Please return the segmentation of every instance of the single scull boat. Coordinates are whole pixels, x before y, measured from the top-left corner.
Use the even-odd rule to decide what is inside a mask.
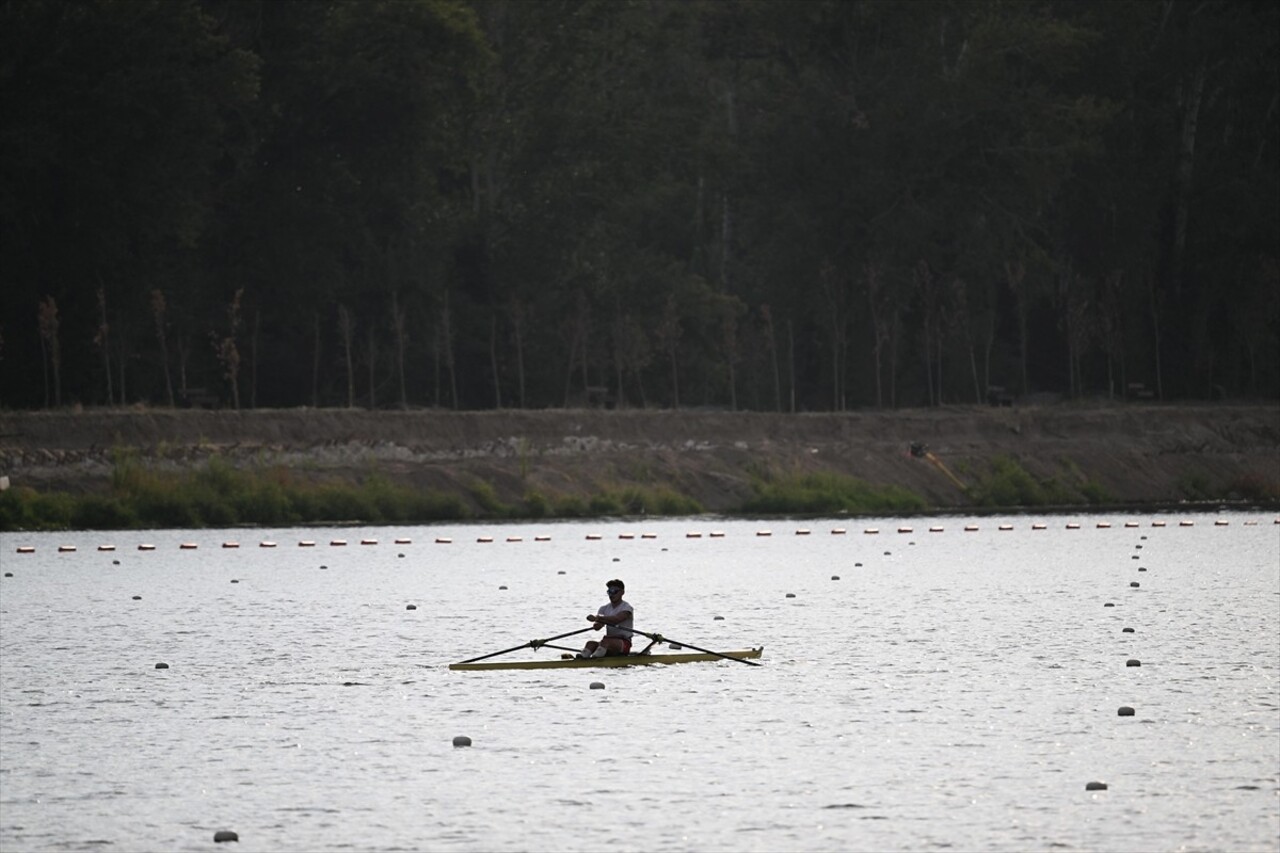
[[[721,660],[725,658],[746,659],[761,658],[763,647],[749,649],[735,650],[718,653],[687,652],[668,654],[629,654],[586,659],[570,657],[550,660],[465,662],[450,664],[448,669],[462,671],[528,669],[616,667],[641,665],[666,664]]]

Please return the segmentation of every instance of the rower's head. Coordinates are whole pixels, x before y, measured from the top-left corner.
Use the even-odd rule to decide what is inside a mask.
[[[606,587],[610,600],[620,599],[625,591],[625,584],[619,579],[608,580]]]

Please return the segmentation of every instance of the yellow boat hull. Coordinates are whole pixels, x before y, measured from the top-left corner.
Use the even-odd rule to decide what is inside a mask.
[[[664,654],[634,654],[585,659],[569,658],[528,661],[488,661],[469,663],[456,663],[448,665],[450,670],[463,671],[613,667],[680,663],[723,660],[725,656],[740,659],[756,659],[762,656],[763,647],[726,651],[716,655],[698,652],[687,652]]]

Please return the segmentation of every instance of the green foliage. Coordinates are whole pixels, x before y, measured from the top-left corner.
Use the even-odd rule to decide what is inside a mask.
[[[908,512],[922,510],[926,505],[920,497],[898,486],[874,486],[857,478],[828,473],[815,473],[792,477],[778,478],[766,481],[758,479],[753,482],[754,496],[743,505],[740,511],[746,513],[777,514],[869,513],[876,512]]]
[[[479,506],[482,512],[486,517],[499,518],[509,517],[513,512],[512,508],[501,502],[491,484],[476,479],[470,485],[468,490],[472,498]]]
[[[999,456],[992,460],[989,473],[979,477],[979,481],[970,491],[979,506],[1004,507],[1063,505],[1078,502],[1078,496],[1070,489],[1051,476],[1038,479],[1028,472],[1013,457]]]

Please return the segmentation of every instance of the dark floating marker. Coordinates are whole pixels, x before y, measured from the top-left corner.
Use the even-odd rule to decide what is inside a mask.
[[[1131,560],[1136,560],[1140,559],[1140,555],[1131,555]]]
[[[1108,790],[1108,785],[1105,783],[1097,781],[1093,781],[1086,784],[1085,789],[1087,791]]]
[[[453,747],[469,747],[473,744],[471,738],[464,736],[455,736],[452,741]]]
[[[559,575],[564,575],[567,573],[563,570],[560,570],[556,572]]]
[[[716,615],[718,616],[713,617],[713,621],[724,621],[724,617],[720,615]]]
[[[1129,586],[1132,588],[1138,588],[1140,587],[1140,583],[1136,581],[1132,581],[1134,582],[1130,582]]]
[[[165,669],[169,669],[169,663],[161,662],[156,663],[154,668],[158,670]]]
[[[1135,630],[1131,627],[1126,627],[1122,629],[1123,634],[1124,633],[1135,633]]]
[[[1118,716],[1127,717],[1135,716],[1135,709],[1128,706],[1121,706],[1118,710]]]
[[[837,575],[831,575],[831,580],[835,581],[839,581],[841,576]]]
[[[614,557],[613,559],[612,557],[612,562],[620,562],[620,558],[616,557]]]
[[[5,572],[3,577],[12,577],[14,576],[12,572]]]
[[[1141,662],[1137,659],[1128,659],[1126,662],[1126,667],[1141,667]]]
[[[215,843],[234,842],[238,842],[239,840],[237,832],[226,830],[222,830],[215,832],[213,839]]]
[[[120,561],[117,559],[112,561],[113,563],[113,565],[120,565]]]
[[[785,597],[788,598],[794,598],[796,597],[794,593],[786,593]]]
[[[231,579],[230,583],[234,584],[238,584],[240,580],[236,579]]]
[[[1144,567],[1139,567],[1137,572],[1146,572],[1148,568]]]
[[[138,595],[134,595],[133,597],[132,595],[132,600],[137,601],[142,599],[142,596]]]
[[[321,570],[327,570],[327,565],[320,565],[319,568]]]
[[[509,588],[508,587],[504,585],[500,585],[499,588],[499,590],[506,590]]]
[[[417,610],[417,606],[414,604],[409,604],[406,606],[406,610],[411,611]]]
[[[1140,544],[1139,544],[1135,546],[1135,549],[1142,549],[1144,546]]]
[[[603,682],[595,681],[597,682],[591,682],[588,689],[595,690],[602,690],[606,688]]]
[[[861,562],[857,562],[853,565],[855,565],[855,567],[862,567],[863,564]]]
[[[402,553],[397,554],[398,558],[403,558],[406,556]]]
[[[1115,607],[1114,603],[1110,602],[1107,602],[1102,606],[1107,607]]]

